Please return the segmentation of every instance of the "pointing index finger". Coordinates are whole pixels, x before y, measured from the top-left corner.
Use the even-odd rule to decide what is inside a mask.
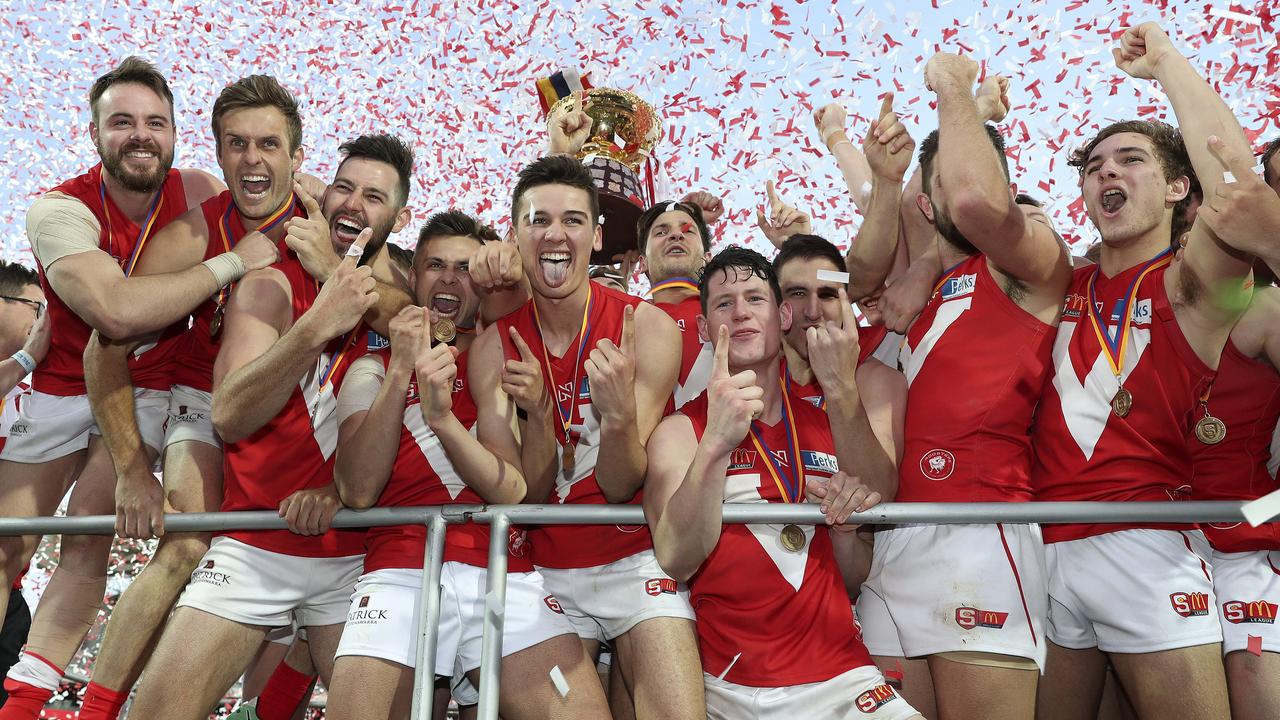
[[[373,231],[372,227],[366,227],[357,237],[347,249],[343,262],[351,266],[357,265],[372,237]]]
[[[1223,182],[1236,182],[1237,178],[1246,176],[1250,173],[1254,172],[1252,166],[1222,140],[1219,136],[1211,135],[1207,141],[1208,148],[1225,170]]]
[[[301,183],[296,180],[294,182],[294,192],[303,205],[307,213],[308,218],[322,218],[323,214],[317,202],[306,190]]]
[[[894,93],[890,91],[883,96],[878,119],[882,121],[885,117],[893,112]]]
[[[766,184],[766,194],[770,205],[771,213],[775,215],[782,209],[782,202],[776,192],[775,185],[773,180],[768,180]]]
[[[530,349],[523,339],[518,330],[514,327],[509,327],[509,335],[519,354],[522,362],[529,363],[537,362]]]
[[[624,311],[623,324],[621,338],[621,351],[625,356],[634,358],[635,354],[635,347],[634,328],[635,322],[634,318],[635,310],[633,306],[627,306]]]
[[[845,288],[842,287],[838,289],[838,294],[841,304],[841,316],[842,320],[841,325],[843,329],[850,330],[856,328],[857,322]]]
[[[718,336],[714,351],[714,358],[712,374],[712,378],[725,378],[729,376],[728,361],[729,339],[728,329],[726,325],[720,324],[718,331]]]

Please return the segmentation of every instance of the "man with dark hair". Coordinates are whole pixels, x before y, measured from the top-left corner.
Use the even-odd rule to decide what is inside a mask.
[[[474,334],[462,331],[452,338],[439,330],[473,328],[482,298],[469,279],[468,264],[477,244],[498,240],[493,230],[458,210],[432,215],[420,232],[411,279],[419,306],[407,306],[391,325],[391,346],[356,360],[341,380],[338,411],[340,427],[334,479],[344,503],[354,508],[521,502],[526,489],[517,454],[505,455],[486,448],[470,432],[477,416],[466,370]],[[371,529],[367,535],[365,569],[351,599],[349,619],[339,646],[327,712],[333,720],[401,717],[410,704],[420,611],[425,530],[421,525]],[[503,638],[501,713],[505,718],[600,718],[609,713],[581,644],[531,563],[522,531],[512,536]],[[446,538],[440,641],[435,658],[428,659],[432,674],[452,679],[459,705],[474,704],[479,664],[489,529],[482,524],[455,528]],[[549,674],[558,665],[574,692],[561,696]]]
[[[1268,143],[1261,157],[1261,165],[1263,166],[1265,182],[1280,195],[1280,137],[1276,137]]]
[[[116,339],[156,332],[184,319],[196,305],[226,283],[276,260],[276,249],[267,242],[251,243],[200,262],[200,256],[160,278],[132,276],[141,252],[162,228],[222,189],[219,183],[205,172],[171,169],[176,134],[171,93],[163,76],[149,63],[132,57],[94,83],[90,98],[92,114],[88,132],[103,162],[36,200],[27,216],[27,232],[47,297],[51,342],[48,358],[34,374],[33,389],[0,457],[0,506],[11,517],[51,515],[73,481],[70,514],[110,514],[115,511],[112,464],[89,405],[82,355],[94,330]],[[112,542],[109,536],[69,535],[62,539],[59,565],[41,601],[24,658],[9,671],[10,698],[0,714],[6,720],[35,718],[60,681],[61,673],[98,615],[105,589],[107,557]],[[153,486],[148,467],[160,449],[169,400],[169,357],[176,344],[176,327],[154,348],[130,360],[136,372],[138,389],[122,393],[132,415],[136,396],[139,460]],[[10,585],[34,551],[38,537],[0,537],[0,600],[7,600]]]
[[[921,143],[919,209],[937,230],[939,266],[947,268],[906,337],[899,360],[909,387],[898,500],[912,502],[1018,502],[1030,499],[1030,432],[1041,385],[1048,372],[1053,329],[1071,268],[1069,255],[1048,226],[1028,220],[1011,191],[1004,142],[974,94],[979,65],[970,58],[938,52],[926,66],[926,81],[937,95],[939,128]],[[858,616],[867,632],[867,645],[886,668],[901,658],[926,658],[939,713],[954,718],[1030,718],[1034,715],[1038,669],[1043,661],[1042,622],[1046,611],[1043,545],[1035,524],[927,525],[889,528],[876,533],[872,569],[858,601]],[[938,605],[957,610],[937,613]]]
[[[851,435],[836,430],[851,425],[851,406],[836,388],[850,387],[856,332],[851,305],[844,303],[842,323],[812,334],[813,370],[834,397],[825,412],[791,393],[785,381],[781,335],[791,318],[770,263],[756,252],[732,246],[709,260],[701,279],[699,332],[714,339],[713,371],[707,391],[661,422],[650,440],[645,506],[660,563],[675,579],[688,581],[693,592],[709,719],[863,716],[881,720],[921,718],[887,683],[862,645],[848,600],[848,578],[842,579],[842,561],[855,552],[854,526],[844,525],[850,514],[878,504],[881,493],[856,479],[868,454]],[[722,524],[723,503],[793,503],[809,501],[822,504],[827,526]]]
[[[1187,498],[1193,481],[1187,439],[1196,424],[1205,430],[1203,407],[1241,302],[1223,300],[1248,295],[1249,261],[1239,253],[1275,240],[1261,229],[1259,206],[1236,202],[1247,184],[1224,176],[1225,169],[1244,177],[1250,155],[1244,134],[1231,111],[1155,23],[1126,28],[1114,53],[1116,65],[1130,77],[1157,81],[1169,99],[1180,129],[1150,121],[1129,121],[1106,127],[1071,160],[1080,172],[1084,205],[1102,240],[1099,263],[1074,271],[1054,346],[1054,372],[1044,387],[1032,440],[1037,451],[1031,479],[1038,500],[1167,501]],[[1039,717],[1048,719],[1090,717],[1096,712],[1108,661],[1140,717],[1230,717],[1222,659],[1222,636],[1209,566],[1210,547],[1195,525],[1137,523],[1130,525],[1065,524],[1045,526],[1049,580],[1048,661],[1038,700]],[[1189,231],[1184,250],[1174,253],[1169,238],[1191,191],[1192,168],[1207,198]],[[1275,197],[1254,175],[1253,184]]]
[[[681,332],[682,342],[681,365],[672,400],[674,409],[701,393],[709,376],[711,355],[710,346],[697,332],[696,319],[700,309],[697,300],[697,280],[705,263],[710,256],[710,235],[699,206],[683,202],[666,202],[656,204],[644,212],[637,223],[637,232],[639,256],[638,269],[649,279],[652,302],[675,321]]]
[[[590,253],[601,245],[596,190],[586,169],[572,157],[551,155],[523,168],[513,194],[514,233],[533,298],[486,330],[475,342],[467,380],[477,391],[478,437],[497,453],[520,457],[527,488],[526,501],[571,504],[639,503],[646,469],[645,445],[674,386],[679,363],[679,330],[666,314],[639,299],[610,290],[588,280]],[[530,532],[534,563],[594,659],[602,642],[612,639],[639,717],[705,717],[688,594],[657,566],[648,530],[642,526],[544,526]],[[636,358],[636,337],[645,339],[644,363]],[[512,416],[518,413],[519,437],[512,431]]]

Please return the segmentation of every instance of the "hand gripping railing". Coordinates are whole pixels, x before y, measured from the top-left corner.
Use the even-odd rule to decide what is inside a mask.
[[[455,505],[439,507],[401,508],[375,508],[362,511],[342,510],[334,518],[333,527],[351,528],[416,524],[428,527],[424,561],[412,713],[413,720],[432,720],[433,670],[440,611],[440,583],[446,525],[471,521],[491,525],[479,690],[479,720],[497,720],[509,529],[511,525],[581,524],[637,525],[646,523],[642,507],[631,505],[525,505],[501,506]],[[911,524],[1078,523],[1105,524],[1144,523],[1243,523],[1242,501],[1192,501],[1184,502],[892,503],[887,503],[850,517],[850,521],[865,524]],[[286,524],[274,511],[171,514],[164,518],[167,533],[280,529]],[[112,534],[115,522],[113,515],[47,518],[0,518],[0,535],[87,534]],[[722,519],[723,523],[821,524],[825,521],[818,507],[811,504],[754,504],[725,504]]]

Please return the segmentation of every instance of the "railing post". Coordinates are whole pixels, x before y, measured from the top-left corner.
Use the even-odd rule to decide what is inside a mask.
[[[421,594],[411,715],[414,720],[432,720],[434,707],[435,663],[441,605],[441,581],[446,525],[444,514],[437,513],[430,518],[424,554],[423,577]]]
[[[482,656],[480,670],[478,720],[498,720],[499,681],[500,675],[507,580],[508,540],[510,529],[510,518],[503,512],[497,512],[491,517],[489,556],[487,574],[484,623],[482,641]]]

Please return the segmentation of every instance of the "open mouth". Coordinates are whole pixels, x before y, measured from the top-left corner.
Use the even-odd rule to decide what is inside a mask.
[[[437,293],[431,297],[430,309],[434,311],[442,317],[455,317],[460,309],[462,299],[458,296],[448,293]]]
[[[333,232],[336,238],[344,244],[349,245],[354,242],[365,226],[351,218],[346,216],[340,216],[333,221]]]
[[[1103,192],[1101,199],[1101,206],[1104,213],[1110,215],[1116,214],[1125,205],[1127,198],[1121,190],[1112,188]]]
[[[562,284],[567,279],[571,263],[571,254],[566,251],[549,251],[542,253],[539,257],[539,263],[544,279],[549,286],[556,287]]]
[[[242,189],[247,196],[253,199],[258,199],[265,197],[271,186],[270,180],[267,176],[259,174],[249,174],[241,176],[240,184]]]
[[[687,256],[689,253],[687,249],[683,245],[673,244],[667,248],[664,254],[669,257],[680,257]]]

